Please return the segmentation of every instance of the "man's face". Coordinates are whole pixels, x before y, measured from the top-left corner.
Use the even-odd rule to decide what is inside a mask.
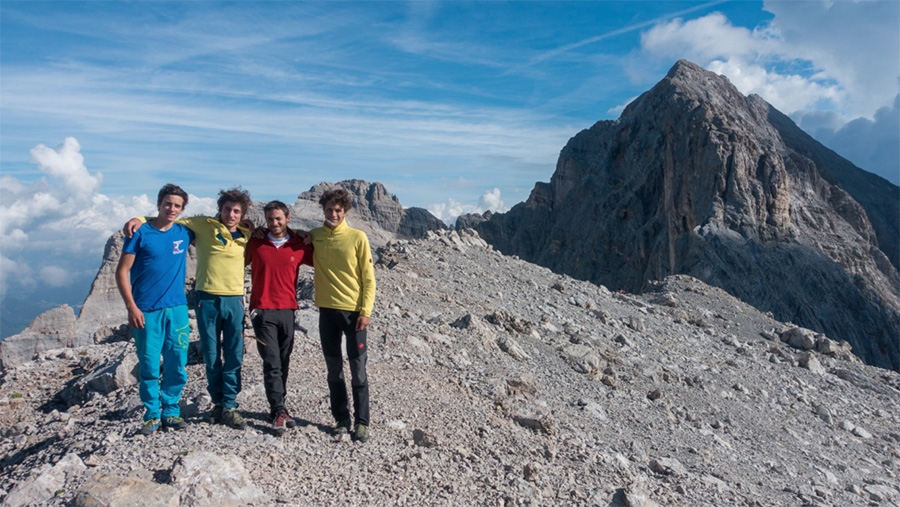
[[[226,201],[223,205],[220,211],[220,219],[223,224],[230,229],[234,229],[241,220],[243,213],[242,207],[239,203],[228,201]]]
[[[289,221],[289,217],[280,209],[273,209],[266,212],[265,216],[268,229],[272,236],[280,238],[287,234],[287,225]]]
[[[181,196],[171,195],[166,195],[158,206],[159,216],[164,217],[169,223],[174,222],[183,211],[184,204],[184,200]]]
[[[331,227],[333,228],[339,225],[343,221],[347,211],[340,205],[335,203],[328,203],[323,207],[324,217]]]

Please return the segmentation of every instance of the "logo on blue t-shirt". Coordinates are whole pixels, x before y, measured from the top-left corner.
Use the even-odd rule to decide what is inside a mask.
[[[173,251],[172,253],[176,255],[179,254],[183,253],[185,251],[180,247],[184,240],[176,240],[178,241],[173,241]]]

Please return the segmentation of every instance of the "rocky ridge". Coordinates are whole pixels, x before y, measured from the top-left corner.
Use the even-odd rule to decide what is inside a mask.
[[[421,240],[393,240],[377,251],[378,299],[369,334],[373,422],[371,440],[363,445],[330,436],[327,388],[318,343],[316,310],[308,298],[302,301],[287,402],[301,425],[279,438],[269,433],[259,357],[248,332],[240,405],[251,426],[242,432],[203,422],[209,406],[201,364],[194,341],[183,403],[188,430],[136,436],[142,410],[131,368],[133,345],[128,339],[39,352],[37,359],[3,371],[0,381],[0,494],[5,505],[712,505],[900,505],[900,374],[863,364],[851,354],[849,345],[764,314],[720,290],[685,275],[668,277],[642,294],[618,293],[497,252],[473,232],[438,231]],[[301,288],[312,274],[304,271]]]
[[[784,115],[756,95],[744,96],[725,78],[684,60],[675,64],[663,80],[629,104],[617,121],[601,121],[574,136],[562,150],[550,183],[537,183],[527,201],[506,212],[460,218],[458,228],[471,227],[497,249],[575,277],[629,292],[642,292],[653,282],[674,274],[688,274],[720,288],[761,310],[851,343],[858,356],[870,364],[900,370],[900,188],[879,177],[861,170],[806,135]]]

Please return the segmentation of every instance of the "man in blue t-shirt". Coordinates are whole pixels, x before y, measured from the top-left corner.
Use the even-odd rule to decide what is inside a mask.
[[[157,203],[159,212],[157,218],[142,225],[131,238],[126,238],[116,273],[117,286],[128,310],[128,320],[133,332],[139,363],[139,394],[146,409],[140,434],[151,435],[161,427],[178,430],[188,427],[180,415],[179,403],[182,391],[187,381],[186,365],[190,331],[185,286],[186,257],[188,248],[194,237],[190,230],[175,222],[188,202],[188,194],[177,185],[167,184],[159,191]],[[160,378],[161,358],[164,364]]]

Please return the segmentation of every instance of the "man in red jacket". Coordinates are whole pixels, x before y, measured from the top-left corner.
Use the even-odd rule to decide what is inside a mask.
[[[296,293],[296,284],[301,263],[312,266],[312,246],[305,243],[299,236],[288,229],[289,208],[281,201],[271,201],[264,208],[268,231],[266,238],[252,238],[246,247],[245,263],[251,265],[251,297],[250,302],[251,320],[257,339],[257,347],[263,362],[264,386],[270,409],[270,418],[274,433],[279,436],[296,423],[287,410],[285,404],[286,387],[289,370],[290,358],[294,342],[295,312],[298,308]]]

